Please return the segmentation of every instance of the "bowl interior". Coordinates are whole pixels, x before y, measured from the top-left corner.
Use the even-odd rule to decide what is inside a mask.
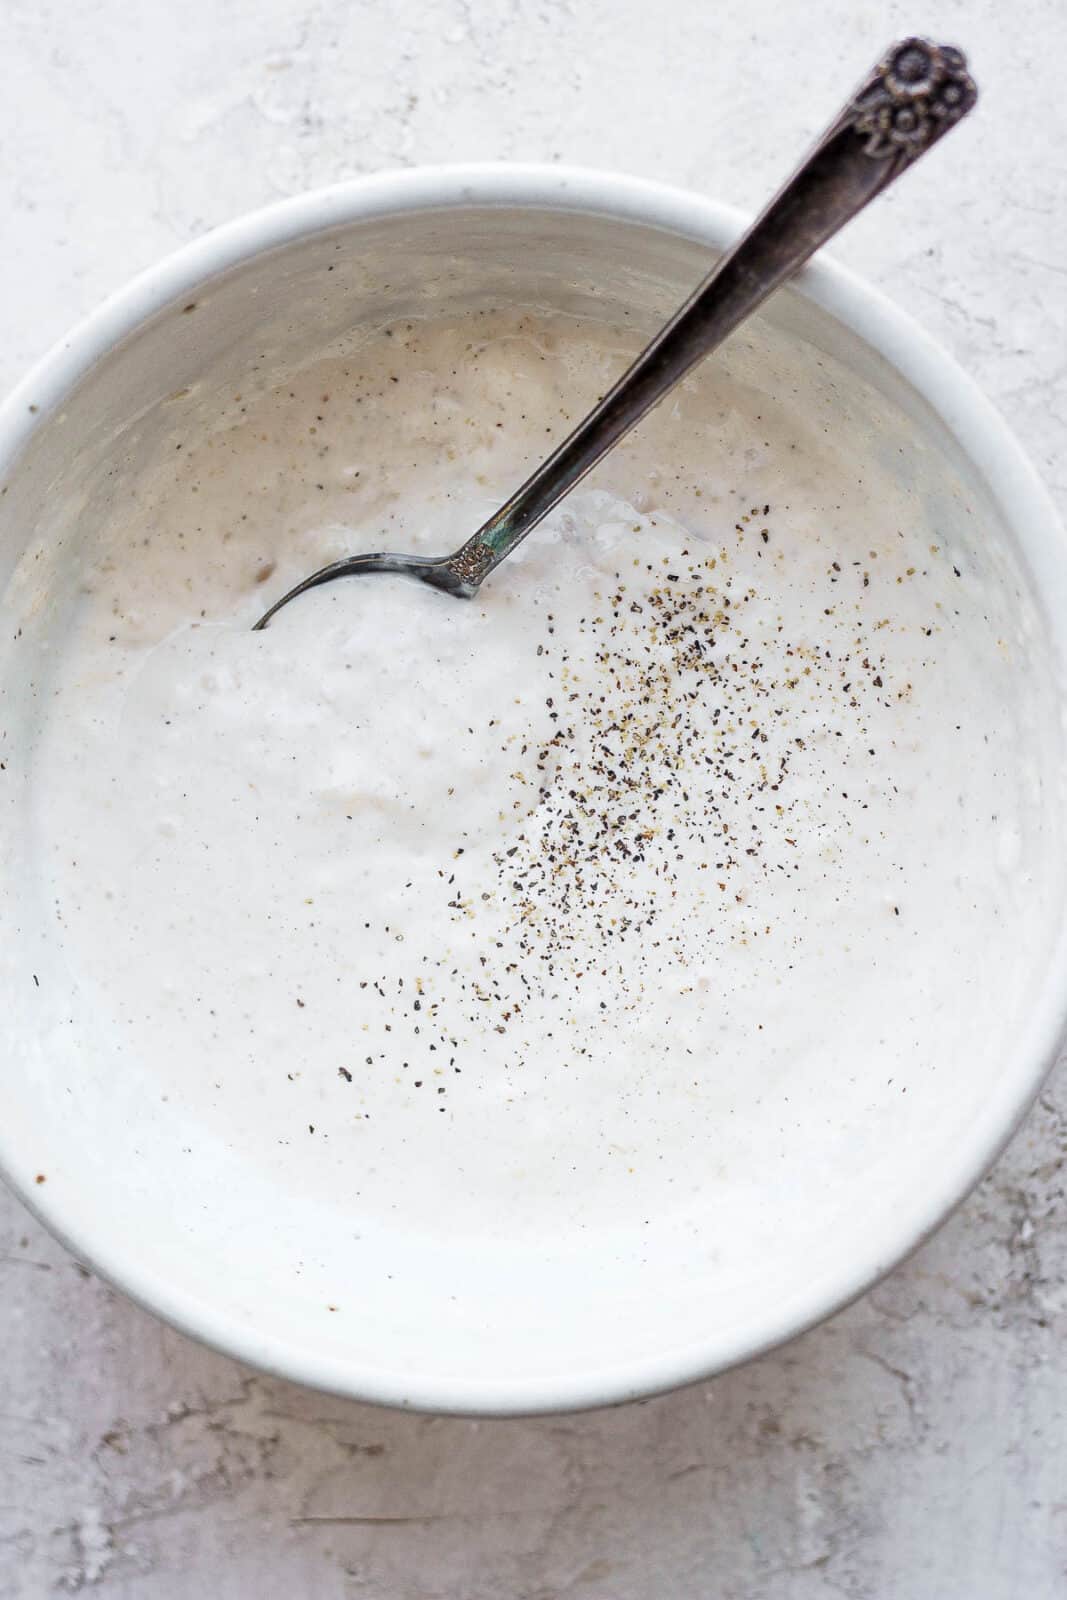
[[[870,1038],[856,1036],[853,1073],[781,1070],[759,1085],[726,1072],[708,1127],[706,1166],[681,1197],[638,1175],[624,1198],[607,1170],[591,1169],[587,1196],[553,1202],[514,1160],[507,1229],[469,1223],[440,1214],[434,1170],[405,1171],[397,1128],[365,1136],[326,1174],[317,1145],[272,1148],[270,1087],[248,1079],[240,1130],[196,1087],[160,1083],[153,1060],[119,1058],[96,996],[68,961],[38,863],[56,841],[42,838],[32,753],[59,643],[85,577],[85,552],[142,465],[180,429],[210,429],[222,397],[280,382],[318,350],[389,322],[518,305],[650,333],[706,270],[714,221],[697,237],[617,215],[469,203],[359,217],[271,249],[188,288],[121,339],[45,414],[3,476],[0,528],[5,623],[0,670],[5,705],[3,814],[7,1093],[1,1155],[11,1177],[78,1252],[163,1315],[245,1357],[301,1378],[373,1398],[470,1409],[518,1409],[622,1398],[738,1360],[839,1303],[912,1246],[970,1180],[1038,1080],[1037,1044],[1024,1030],[1052,980],[1062,896],[1054,672],[1043,631],[1015,640],[1019,669],[1031,675],[1026,783],[1037,843],[1020,868],[1031,884],[1022,960],[994,990],[983,975],[958,974],[962,988],[950,993],[952,929],[943,970],[907,974],[937,1058],[917,1035],[891,1089],[862,1070],[871,1039],[893,1019],[872,1016]],[[932,404],[882,353],[800,287],[783,292],[719,357],[750,394],[752,428],[765,401],[842,430],[842,473],[876,461],[943,541],[1009,598],[1034,590],[1031,558],[996,487]],[[406,1200],[393,1217],[362,1212],[352,1167],[387,1162]],[[989,1048],[979,1055],[952,1049],[954,1007],[981,1014]]]

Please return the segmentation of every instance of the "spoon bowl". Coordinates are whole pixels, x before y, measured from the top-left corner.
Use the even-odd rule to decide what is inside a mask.
[[[479,585],[462,577],[453,564],[454,558],[427,559],[396,552],[369,552],[343,558],[325,565],[282,595],[255,623],[253,631],[263,630],[274,616],[291,601],[307,591],[345,576],[363,576],[375,574],[403,575],[458,597],[471,598]]]

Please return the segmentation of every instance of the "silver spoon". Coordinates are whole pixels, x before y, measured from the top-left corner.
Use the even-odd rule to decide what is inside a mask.
[[[261,630],[278,610],[304,591],[344,576],[379,572],[402,573],[461,598],[472,598],[488,575],[595,465],[698,362],[722,342],[821,246],[974,107],[977,93],[961,50],[910,37],[893,47],[848,102],[784,187],[598,404],[516,492],[453,554],[433,559],[386,552],[350,556],[324,566],[284,594],[254,626]]]

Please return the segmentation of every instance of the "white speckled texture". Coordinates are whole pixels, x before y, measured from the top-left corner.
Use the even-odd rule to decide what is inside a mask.
[[[116,1600],[303,1596],[409,1600],[751,1600],[816,1600],[1045,1600],[1067,1586],[1067,1241],[1061,1215],[1067,1159],[1067,1087],[1061,1070],[993,1175],[934,1241],[862,1302],[785,1350],[712,1383],[638,1406],[557,1420],[470,1423],[380,1412],[253,1376],[170,1332],[86,1275],[6,1194],[0,1196],[0,1598],[85,1590]],[[888,290],[965,364],[1003,409],[1063,506],[1066,490],[1062,61],[1067,50],[1067,14],[1059,0],[1027,0],[1009,16],[992,0],[944,0],[923,17],[896,3],[671,0],[651,10],[645,0],[315,0],[185,0],[182,5],[9,0],[0,10],[4,81],[0,173],[6,225],[0,264],[0,384],[5,386],[71,322],[136,269],[217,222],[285,193],[389,165],[476,158],[563,159],[661,177],[752,208],[889,37],[921,22],[967,47],[986,98],[978,116],[847,234],[835,253]]]

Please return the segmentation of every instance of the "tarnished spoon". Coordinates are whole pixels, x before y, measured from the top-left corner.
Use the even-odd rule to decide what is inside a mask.
[[[254,626],[261,630],[278,610],[306,590],[342,577],[382,572],[402,573],[461,598],[471,598],[485,579],[565,495],[702,359],[723,341],[822,245],[972,109],[978,96],[962,51],[911,37],[893,46],[833,121],[820,140],[768,206],[598,404],[513,495],[454,553],[434,559],[388,552],[352,555],[324,566],[283,595]]]

